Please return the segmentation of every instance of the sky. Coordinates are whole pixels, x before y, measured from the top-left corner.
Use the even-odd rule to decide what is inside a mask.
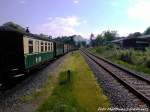
[[[10,21],[14,22],[24,27],[29,26],[30,32],[39,34],[41,33],[54,36],[54,37],[67,35],[66,36],[77,34],[77,35],[81,35],[87,39],[92,32],[94,35],[101,34],[102,31],[111,30],[116,30],[120,36],[126,36],[130,33],[137,32],[144,32],[145,29],[150,26],[150,13],[149,15],[150,7],[150,0],[0,0],[0,25]]]

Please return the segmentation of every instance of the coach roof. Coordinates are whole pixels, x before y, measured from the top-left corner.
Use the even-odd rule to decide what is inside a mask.
[[[10,33],[8,32],[13,32],[17,34],[24,35],[30,38],[38,39],[48,41],[52,41],[50,38],[46,37],[41,37],[40,35],[24,32],[26,31],[20,31],[16,29],[9,27],[0,26],[0,32],[5,32]]]

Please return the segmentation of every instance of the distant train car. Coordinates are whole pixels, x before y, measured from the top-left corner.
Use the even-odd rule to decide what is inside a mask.
[[[64,53],[69,53],[67,52],[72,51],[72,48],[70,44],[64,44]]]
[[[65,53],[69,52],[68,45],[69,44],[64,44],[64,53],[67,54]]]
[[[0,46],[0,86],[7,81],[8,78],[16,78],[22,76],[27,72],[36,67],[50,60],[54,59],[55,54],[54,51],[54,42],[48,39],[41,38],[38,36],[32,34],[26,33],[22,33],[15,31],[11,31],[7,30],[4,28],[0,28],[0,39],[1,37]]]
[[[54,44],[56,51],[55,50],[56,54],[55,52],[56,56],[56,57],[60,56],[64,54],[64,44],[60,42],[56,41],[55,40],[55,46]]]
[[[69,44],[68,47],[68,51],[72,51],[76,49],[74,46]]]

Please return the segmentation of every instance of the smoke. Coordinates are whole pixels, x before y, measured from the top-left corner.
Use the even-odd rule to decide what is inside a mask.
[[[80,42],[85,41],[82,36],[78,35],[77,34],[74,38],[75,43],[76,42]]]

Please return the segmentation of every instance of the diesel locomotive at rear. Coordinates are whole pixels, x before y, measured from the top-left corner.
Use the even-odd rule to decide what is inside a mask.
[[[74,47],[69,44],[65,44],[58,42],[53,41],[52,39],[44,38],[34,34],[28,33],[24,33],[16,31],[9,30],[2,27],[0,27],[0,39],[1,37],[0,46],[0,86],[4,85],[2,84],[8,83],[6,79],[17,78],[25,75],[33,69],[37,68],[42,65],[51,60],[55,59],[60,56],[74,49]]]

